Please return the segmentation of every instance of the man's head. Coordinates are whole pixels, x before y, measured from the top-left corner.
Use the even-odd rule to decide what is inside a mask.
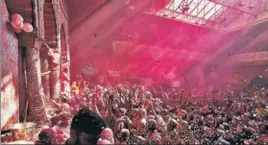
[[[45,129],[41,131],[38,136],[39,140],[39,143],[42,144],[47,145],[52,144],[56,144],[56,133],[51,129]]]
[[[140,115],[142,118],[147,116],[147,112],[146,109],[142,108],[140,110]]]
[[[75,116],[73,117],[71,125],[71,137],[67,140],[67,144],[72,145],[91,144],[96,144],[97,141],[99,136],[104,128],[106,127],[104,120],[97,114],[88,109],[84,108],[77,112]]]
[[[127,112],[128,111],[124,108],[122,107],[120,109],[119,107],[119,112],[120,116],[119,114],[120,118],[121,116],[125,116]]]

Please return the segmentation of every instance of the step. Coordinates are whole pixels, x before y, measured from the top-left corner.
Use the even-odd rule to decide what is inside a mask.
[[[51,26],[56,27],[56,25],[55,21],[45,21],[44,24],[44,26],[53,27]]]
[[[44,13],[44,17],[45,23],[47,20],[47,22],[51,21],[54,22],[55,21],[55,17],[54,14]]]
[[[44,7],[45,8],[53,8],[53,6],[51,2],[45,2]]]
[[[55,25],[47,25],[45,24],[44,26],[45,30],[52,29],[54,29],[55,31],[56,27]]]
[[[46,43],[50,46],[49,47],[53,48],[57,48],[57,43],[56,42],[52,42],[50,43]]]
[[[45,36],[57,35],[56,34],[56,30],[54,29],[46,29],[45,32]]]
[[[47,35],[45,36],[46,40],[56,40],[58,38],[54,35]]]
[[[45,8],[44,11],[44,13],[50,14],[54,14],[54,12],[53,8]]]

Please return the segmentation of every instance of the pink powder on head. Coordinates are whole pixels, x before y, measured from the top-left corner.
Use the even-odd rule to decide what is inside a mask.
[[[131,136],[130,135],[130,131],[127,129],[122,129],[120,132],[120,136],[125,135],[127,137]]]
[[[97,143],[97,145],[102,145],[109,144],[113,144],[108,140],[100,138]]]
[[[114,143],[113,132],[110,128],[106,128],[102,131],[101,136],[102,137],[100,138],[105,139],[111,142],[112,143]]]

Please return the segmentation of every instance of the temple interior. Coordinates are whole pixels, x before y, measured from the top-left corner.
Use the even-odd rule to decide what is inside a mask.
[[[0,42],[1,126],[1,144],[26,144],[49,145],[61,144],[72,145],[117,144],[184,145],[193,144],[219,144],[223,145],[240,144],[252,145],[259,144],[268,144],[268,0],[0,0],[1,8],[0,18],[1,36]]]

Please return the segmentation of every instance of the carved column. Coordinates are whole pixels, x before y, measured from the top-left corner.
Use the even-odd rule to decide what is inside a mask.
[[[59,98],[61,89],[60,88],[60,69],[59,64],[57,67],[53,67],[53,61],[51,64],[51,72],[49,77],[50,81],[50,91],[51,97],[53,100],[57,100]],[[56,60],[55,59],[56,63],[60,64],[60,60]]]
[[[26,70],[27,82],[27,89],[29,96],[28,95],[29,107],[29,115],[32,121],[34,121],[41,124],[46,118],[45,117],[45,113],[44,98],[44,94],[42,86],[41,79],[40,52],[40,44],[36,40],[34,46],[26,46],[26,66],[27,72]]]
[[[43,76],[42,74],[42,85],[44,90],[45,98],[46,101],[50,99],[50,89],[49,78],[49,74],[46,74],[46,73],[50,71],[49,66],[49,64],[47,56],[45,52],[41,52],[40,56],[41,62],[41,72],[45,74]]]

